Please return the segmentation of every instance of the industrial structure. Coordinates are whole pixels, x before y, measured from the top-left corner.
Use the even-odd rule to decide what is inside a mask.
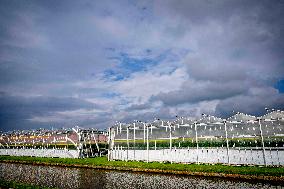
[[[268,165],[284,165],[284,111],[277,110],[273,110],[260,117],[257,117],[242,113],[237,113],[231,117],[223,119],[208,115],[203,114],[201,118],[197,119],[192,119],[180,117],[173,121],[156,120],[149,123],[145,123],[138,121],[128,124],[118,123],[109,129],[109,160],[123,160],[127,161],[131,160],[146,161],[194,163],[212,163],[235,164]]]
[[[164,162],[195,163],[210,163],[258,165],[284,166],[284,111],[277,110],[273,110],[262,116],[257,117],[239,112],[229,118],[225,119],[203,114],[201,118],[196,119],[181,117],[171,121],[157,119],[152,122],[147,122],[136,121],[132,123],[118,123],[108,129],[108,132],[99,131],[95,129],[86,129],[78,127],[66,129],[48,130],[44,129],[25,131],[26,130],[0,133],[0,155],[23,156],[77,158],[94,157],[107,154],[109,160],[140,161],[153,162],[151,161]]]
[[[0,140],[0,155],[30,156],[51,157],[68,157],[72,158],[87,157],[93,157],[101,155],[106,154],[107,148],[107,136],[105,132],[92,129],[85,129],[77,127],[73,127],[75,128],[65,129],[49,130],[45,129],[33,130],[12,131],[4,133],[1,133]]]

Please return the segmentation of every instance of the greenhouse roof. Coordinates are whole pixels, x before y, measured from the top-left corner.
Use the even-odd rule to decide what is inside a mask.
[[[278,119],[284,119],[284,111],[276,110],[277,111],[273,111],[266,114],[261,117],[263,119],[273,119],[271,120]]]
[[[196,123],[199,125],[218,124],[223,124],[225,120],[230,123],[246,123],[253,122],[253,123],[259,119],[255,116],[250,115],[243,113],[238,112],[234,115],[226,119],[224,119],[217,117],[209,115],[205,115],[200,119],[195,119],[191,117],[185,118],[187,117],[180,117],[177,119],[172,121],[168,121],[157,119],[154,121],[145,123],[138,121],[135,122],[136,127],[135,128],[138,129],[144,129],[144,124],[148,127],[154,128],[165,127],[173,126],[177,125],[181,126],[188,127]],[[284,120],[284,111],[276,110],[271,112],[270,112],[260,117],[260,119],[266,120],[278,120],[276,119]],[[134,127],[133,123],[129,124],[121,123],[117,123],[112,127],[120,127],[125,130],[127,127],[132,128],[134,128]]]
[[[242,113],[238,113],[240,112],[237,113],[234,115],[228,118],[227,121],[234,122],[244,122],[253,121],[257,119],[255,116],[250,115]]]
[[[208,115],[209,116],[203,116],[200,120],[199,118],[198,123],[213,124],[217,123],[221,123],[224,121],[222,119],[217,117]]]
[[[189,118],[180,118],[176,120],[173,122],[175,125],[186,126],[188,126],[193,124],[195,124],[193,123],[197,121]]]

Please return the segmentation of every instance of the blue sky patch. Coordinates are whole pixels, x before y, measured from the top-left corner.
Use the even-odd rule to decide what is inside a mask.
[[[147,68],[154,66],[161,62],[164,58],[160,56],[159,56],[156,58],[134,58],[130,57],[127,53],[120,53],[120,55],[117,59],[121,62],[120,63],[119,67],[123,69],[128,70],[132,72],[143,71],[147,70]]]
[[[126,76],[121,73],[120,73],[117,71],[110,69],[108,69],[104,71],[104,78],[107,79],[115,81],[123,80]]]
[[[275,88],[279,90],[280,93],[284,93],[284,79],[280,80],[276,83]]]
[[[112,92],[105,92],[107,93],[103,93],[102,96],[103,97],[108,98],[112,98],[118,96],[119,96],[119,94]]]
[[[131,57],[128,53],[121,52],[118,56],[109,57],[109,59],[117,61],[118,63],[117,67],[113,69],[109,69],[104,71],[104,77],[115,81],[119,80],[123,80],[123,79],[128,77],[132,74],[131,73],[143,71],[147,71],[148,69],[157,65],[163,61],[164,60],[165,60],[168,55],[168,51],[166,51],[158,56],[153,58],[147,57],[153,52],[149,49],[145,49],[147,50],[145,51],[147,54],[145,57],[141,56],[141,58],[136,58]]]

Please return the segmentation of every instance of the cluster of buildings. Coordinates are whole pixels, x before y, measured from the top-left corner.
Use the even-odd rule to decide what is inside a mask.
[[[34,130],[11,131],[0,134],[0,149],[52,149],[57,150],[61,149],[68,150],[76,150],[80,152],[80,155],[92,156],[97,155],[102,153],[106,153],[107,145],[107,133],[103,131],[99,131],[95,129],[85,129],[77,127],[77,128],[51,130],[44,129]]]

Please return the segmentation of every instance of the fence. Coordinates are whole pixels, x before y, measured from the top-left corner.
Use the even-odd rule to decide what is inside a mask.
[[[260,117],[251,116],[240,112],[226,120],[212,116],[204,116],[198,120],[193,120],[184,118],[180,118],[171,122],[167,121],[157,120],[151,123],[136,122],[131,124],[122,124],[120,123],[109,129],[110,133],[109,146],[110,146],[109,157],[110,160],[127,160],[148,161],[194,163],[212,163],[235,164],[262,165],[272,165],[279,166],[284,165],[284,112],[277,110],[269,113]]]
[[[68,158],[79,158],[79,152],[76,150],[58,149],[0,149],[0,155],[13,156],[22,156],[41,157],[51,157]]]

